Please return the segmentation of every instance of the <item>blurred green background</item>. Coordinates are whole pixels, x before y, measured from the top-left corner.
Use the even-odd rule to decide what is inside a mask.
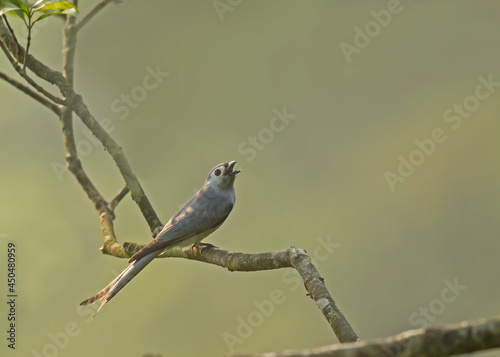
[[[228,6],[223,14],[217,12],[212,1],[129,1],[107,7],[79,33],[75,85],[96,118],[111,120],[112,136],[122,145],[135,172],[164,223],[202,185],[208,171],[218,163],[236,159],[243,171],[236,180],[237,203],[227,222],[206,241],[231,251],[252,252],[274,251],[294,245],[306,249],[317,261],[317,266],[339,307],[362,339],[384,337],[428,324],[444,324],[499,314],[499,136],[500,86],[479,89],[484,100],[474,99],[482,78],[500,82],[500,3],[493,1],[401,1],[388,20],[388,1],[245,1]],[[0,225],[2,258],[6,256],[6,243],[12,240],[18,245],[18,350],[21,356],[88,356],[101,355],[222,356],[234,352],[257,352],[307,348],[338,342],[319,310],[287,270],[252,273],[231,273],[218,267],[180,259],[155,260],[92,321],[93,308],[77,308],[80,301],[101,289],[127,265],[126,261],[100,254],[102,241],[95,209],[71,174],[53,169],[65,164],[59,121],[51,112],[1,80],[0,85]],[[114,164],[102,147],[91,143],[78,119],[74,123],[85,169],[108,200],[124,185]],[[61,21],[50,17],[35,30],[31,53],[55,69],[61,70]],[[120,241],[149,242],[150,231],[129,195],[117,209],[116,231]],[[428,155],[418,156],[416,140],[427,142],[439,127],[447,138]],[[403,182],[387,183],[387,171],[397,175],[401,157],[419,164]],[[259,320],[258,304],[269,299],[275,288],[283,292],[284,302],[273,305],[273,312]],[[149,90],[143,88],[148,69],[166,73],[159,82],[149,79]],[[290,124],[278,127],[273,117],[286,108]],[[467,105],[459,127],[454,105]],[[250,318],[255,326],[243,336],[240,324]],[[80,11],[84,16],[98,1],[81,2]],[[0,69],[15,76],[3,54]],[[341,49],[361,43],[349,57]],[[21,38],[25,33],[14,19],[10,20]],[[230,335],[241,339],[231,345],[224,338]],[[446,287],[457,282],[461,286],[456,292]],[[6,284],[4,271],[1,275],[2,292]],[[258,151],[249,137],[257,137]],[[132,96],[128,105],[121,95]]]

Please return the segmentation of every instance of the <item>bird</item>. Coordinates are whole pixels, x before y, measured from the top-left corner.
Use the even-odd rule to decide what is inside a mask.
[[[103,300],[94,317],[114,296],[155,258],[167,248],[178,247],[183,247],[200,244],[201,240],[205,238],[221,226],[232,210],[235,203],[234,181],[236,176],[240,171],[234,169],[236,161],[222,163],[212,168],[200,190],[179,209],[152,241],[132,256],[129,260],[130,265],[103,289],[93,296],[81,302],[81,306],[90,305],[99,300]]]

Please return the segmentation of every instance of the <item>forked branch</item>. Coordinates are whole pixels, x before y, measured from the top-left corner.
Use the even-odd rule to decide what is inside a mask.
[[[71,111],[75,113],[97,138],[112,157],[116,164],[130,191],[133,199],[137,203],[154,236],[163,226],[138,180],[133,171],[121,147],[106,131],[90,112],[82,97],[73,90],[71,76],[68,76],[69,80],[60,72],[54,70],[39,61],[31,54],[26,57],[26,66],[39,77],[45,80],[51,84],[56,85],[65,98],[61,103],[68,107]],[[9,31],[2,21],[0,21],[0,43],[2,48],[8,57],[10,57],[9,51],[15,57],[18,62],[23,62],[25,50],[16,43]],[[44,94],[57,103],[60,101],[45,90]],[[24,71],[19,71],[18,66],[13,60],[13,65],[22,76]],[[65,63],[65,68],[72,67],[71,63]],[[70,30],[75,28],[70,26]],[[67,48],[71,50],[71,45]],[[74,57],[70,58],[71,62]],[[34,85],[37,83],[29,83]]]
[[[322,278],[308,255],[303,249],[292,247],[280,251],[255,254],[251,254],[231,252],[208,245],[182,248],[172,248],[159,255],[159,258],[170,257],[176,257],[199,261],[220,266],[232,271],[240,271],[245,272],[254,271],[271,270],[283,268],[294,268],[299,274],[304,282],[305,288],[309,295],[314,301],[325,317],[341,343],[358,341],[358,337],[349,324],[331,296]],[[129,258],[143,247],[143,245],[132,243],[126,243],[122,245],[112,239],[105,239],[102,249],[103,253],[122,258]]]

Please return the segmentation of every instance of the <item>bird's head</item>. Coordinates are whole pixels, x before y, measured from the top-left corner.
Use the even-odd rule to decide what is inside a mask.
[[[212,168],[207,177],[206,182],[210,185],[217,186],[222,188],[226,187],[230,187],[234,182],[236,174],[238,174],[241,170],[234,170],[234,167],[237,161],[232,161],[228,163],[222,163]]]

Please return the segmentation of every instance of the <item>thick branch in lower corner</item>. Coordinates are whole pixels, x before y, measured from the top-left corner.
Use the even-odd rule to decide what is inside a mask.
[[[488,319],[482,319],[474,321],[466,321],[456,324],[407,331],[391,337],[369,341],[361,341],[354,343],[329,345],[305,350],[274,352],[259,354],[242,354],[232,355],[232,357],[326,357],[363,357],[367,356],[386,357],[411,357],[415,356],[436,357],[442,357],[487,350],[500,347],[500,317]]]

